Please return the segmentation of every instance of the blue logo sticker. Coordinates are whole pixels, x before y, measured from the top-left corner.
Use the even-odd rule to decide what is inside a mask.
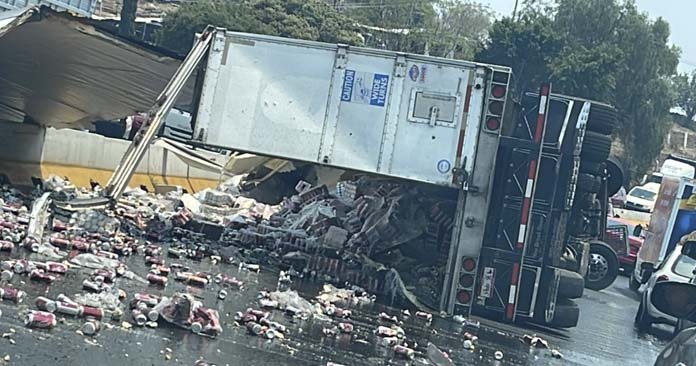
[[[342,89],[341,97],[341,101],[350,102],[352,98],[353,92],[353,88],[355,80],[355,71],[346,69],[345,72]]]
[[[389,82],[389,76],[382,74],[374,74],[372,89],[369,105],[384,107],[386,101]]]
[[[449,172],[451,168],[451,164],[448,160],[442,159],[444,160],[440,160],[437,164],[437,169],[441,174],[445,174]]]
[[[420,69],[417,64],[416,66],[415,63],[409,70],[409,76],[413,82],[417,81],[420,74]]]

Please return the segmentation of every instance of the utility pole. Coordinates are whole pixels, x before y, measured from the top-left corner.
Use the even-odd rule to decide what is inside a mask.
[[[515,0],[515,3],[512,15],[512,20],[515,21],[516,19],[516,15],[517,13],[519,0]]]
[[[133,38],[135,35],[135,21],[138,3],[138,0],[123,0],[120,16],[119,29],[119,35],[125,37]]]

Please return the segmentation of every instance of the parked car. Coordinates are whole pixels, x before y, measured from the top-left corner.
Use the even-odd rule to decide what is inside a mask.
[[[630,190],[627,196],[625,206],[627,209],[645,212],[651,212],[654,208],[660,186],[660,183],[647,183],[644,185],[635,187]]]
[[[631,221],[619,218],[607,218],[607,227],[609,228],[617,226],[625,225],[628,229],[629,236],[628,237],[629,250],[627,254],[618,256],[619,264],[624,273],[630,273],[634,269],[638,252],[644,241],[643,231],[644,229],[641,224]]]
[[[675,318],[685,319],[692,323],[696,322],[696,285],[689,283],[682,283],[670,281],[663,281],[655,285],[652,297],[654,297],[653,301],[661,313],[668,314]],[[667,344],[663,350],[657,357],[654,366],[692,365],[696,357],[696,327],[691,327],[681,331]]]
[[[693,276],[693,272],[696,268],[696,259],[682,253],[682,245],[677,245],[673,251],[666,257],[652,274],[645,286],[635,318],[635,324],[636,328],[642,331],[650,330],[653,324],[659,323],[671,325],[677,325],[678,318],[660,311],[655,306],[651,294],[656,284],[661,282],[668,281],[683,283],[688,283]],[[687,242],[686,244],[692,243],[696,244],[696,242]]]

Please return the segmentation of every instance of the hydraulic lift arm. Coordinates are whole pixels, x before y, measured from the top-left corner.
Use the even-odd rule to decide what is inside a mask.
[[[200,36],[187,56],[163,90],[152,107],[147,114],[148,120],[135,135],[132,142],[106,185],[103,198],[107,199],[112,202],[117,200],[126,188],[136,169],[163,123],[167,114],[175,103],[185,84],[206,55],[212,42],[216,31],[213,26],[208,26]]]

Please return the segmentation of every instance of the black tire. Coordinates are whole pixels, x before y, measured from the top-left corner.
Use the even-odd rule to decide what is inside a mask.
[[[591,242],[590,251],[590,255],[587,273],[585,277],[585,287],[597,291],[603,290],[611,285],[615,280],[618,275],[619,269],[619,265],[617,255],[612,249],[602,242]]]
[[[646,299],[645,293],[641,298],[641,299],[636,315],[634,319],[634,324],[637,329],[642,332],[646,332],[650,330],[655,320],[648,314],[647,309],[644,303]]]
[[[582,161],[579,169],[581,173],[585,173],[598,176],[604,176],[606,173],[606,167],[605,163],[599,163],[587,161]]]
[[[591,131],[587,131],[584,137],[581,154],[581,159],[584,161],[595,162],[600,163],[605,161],[609,156],[611,148],[611,137],[607,136]]]
[[[609,197],[610,197],[617,193],[623,185],[625,176],[623,166],[619,160],[615,156],[611,156],[606,160],[607,182],[607,193]]]
[[[629,280],[629,289],[630,289],[637,292],[641,285],[641,283],[636,279],[635,278],[633,271],[631,271],[631,274]]]
[[[576,272],[563,269],[556,269],[560,274],[560,279],[558,292],[557,297],[560,298],[573,299],[582,297],[584,290],[585,283],[583,276]]]
[[[593,193],[597,193],[601,186],[601,178],[590,174],[582,173],[578,175],[576,187],[577,190],[581,192]]]
[[[549,325],[553,327],[566,328],[571,328],[577,326],[579,319],[579,307],[572,300],[562,299],[557,300],[553,318]]]
[[[587,130],[607,135],[611,135],[615,127],[618,123],[617,113],[615,109],[607,106],[593,104],[590,110],[590,113],[588,117]]]

